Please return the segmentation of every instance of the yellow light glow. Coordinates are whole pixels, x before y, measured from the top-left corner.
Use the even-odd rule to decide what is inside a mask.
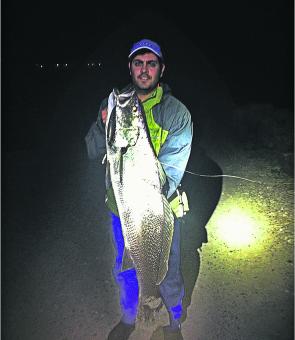
[[[226,246],[232,250],[243,250],[243,252],[256,252],[260,249],[262,249],[265,239],[270,237],[268,231],[269,227],[269,223],[263,202],[260,201],[242,197],[239,195],[235,195],[229,197],[221,202],[210,223],[209,231],[210,237],[216,240],[220,247]]]
[[[254,242],[257,235],[258,227],[256,222],[253,216],[251,216],[241,209],[234,207],[229,210],[228,213],[224,213],[218,220],[218,233],[220,238],[227,244],[231,246],[245,246],[249,245]]]

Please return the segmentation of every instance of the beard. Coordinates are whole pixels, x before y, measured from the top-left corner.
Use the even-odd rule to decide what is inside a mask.
[[[132,81],[135,89],[138,94],[146,95],[152,92],[157,86],[159,82],[160,78],[160,71],[151,83],[150,81],[148,84],[142,84],[138,79],[134,77],[133,73],[132,76]]]

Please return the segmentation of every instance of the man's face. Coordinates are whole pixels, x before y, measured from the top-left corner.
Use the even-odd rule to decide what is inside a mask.
[[[129,63],[129,68],[133,83],[139,93],[148,93],[152,91],[157,85],[162,74],[164,70],[164,64],[161,71],[161,69],[159,61],[156,55],[152,53],[146,53],[140,54],[135,56],[131,63]]]

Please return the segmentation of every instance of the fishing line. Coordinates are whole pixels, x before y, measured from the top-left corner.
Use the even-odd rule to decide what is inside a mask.
[[[218,175],[199,174],[191,171],[185,170],[185,172],[190,174],[193,175],[201,177],[205,177],[214,178],[223,177],[239,179],[255,183],[263,184],[261,182],[257,181],[242,177],[233,175],[222,174]],[[178,167],[174,166],[161,162],[160,163],[162,164],[182,171],[184,170]]]
[[[218,178],[222,177],[239,179],[247,181],[254,183],[262,184],[262,182],[253,180],[248,178],[243,177],[234,175],[223,174],[217,175],[199,174],[188,170],[184,170],[184,171],[185,172],[192,175],[201,177],[214,178]],[[176,166],[173,166],[169,164],[163,162],[159,162],[163,165],[164,165],[183,171],[183,169],[180,168]],[[105,155],[102,161],[102,165],[105,161],[106,157],[106,155]]]

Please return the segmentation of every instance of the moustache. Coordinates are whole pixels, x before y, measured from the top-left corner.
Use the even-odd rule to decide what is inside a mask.
[[[141,74],[140,74],[138,78],[140,78],[140,79],[144,77],[149,78],[147,79],[151,79],[151,78],[147,73],[143,73]]]

